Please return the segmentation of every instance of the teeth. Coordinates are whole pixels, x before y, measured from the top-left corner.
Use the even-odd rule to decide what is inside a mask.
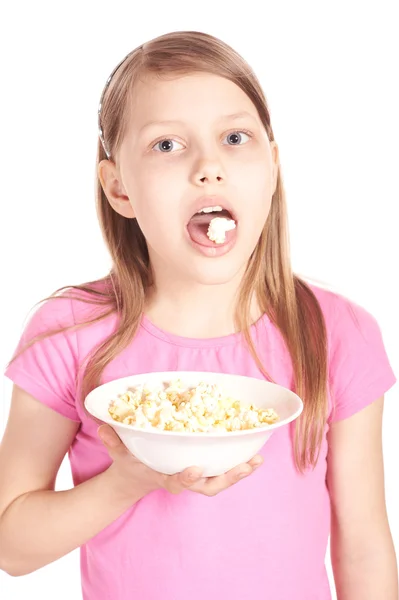
[[[197,214],[201,213],[205,213],[218,212],[223,211],[223,208],[220,206],[215,206],[213,207],[207,207],[199,211],[198,212]]]

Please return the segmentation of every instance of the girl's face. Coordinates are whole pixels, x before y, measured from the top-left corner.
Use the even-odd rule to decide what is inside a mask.
[[[255,107],[245,93],[231,81],[215,75],[202,73],[178,77],[169,81],[148,77],[136,85],[129,126],[115,163],[103,160],[99,166],[99,176],[108,199],[115,210],[128,218],[136,218],[147,241],[151,263],[155,274],[205,284],[219,284],[228,282],[242,271],[255,248],[268,215],[277,180],[278,168],[278,149],[274,141],[270,143]],[[229,211],[218,216],[233,216],[237,227],[226,234],[227,244],[220,244],[210,241],[206,234],[208,221],[219,214],[197,216],[189,225],[191,218],[200,209],[217,206]]]

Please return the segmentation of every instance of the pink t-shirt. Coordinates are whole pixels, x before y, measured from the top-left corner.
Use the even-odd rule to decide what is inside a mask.
[[[250,477],[214,497],[206,497],[187,490],[179,495],[172,495],[163,490],[155,491],[138,502],[81,548],[81,567],[83,598],[89,600],[217,600],[224,598],[231,600],[329,600],[331,596],[325,566],[325,557],[330,525],[330,506],[326,480],[327,442],[325,436],[316,468],[301,475],[295,470],[291,438],[292,426],[286,426],[276,431],[261,451],[264,465]],[[87,417],[77,399],[81,381],[77,369],[89,352],[115,329],[116,320],[115,316],[85,328],[57,335],[35,345],[6,370],[6,375],[38,400],[68,418],[81,423],[69,454],[74,483],[78,485],[106,469],[112,462],[97,435],[97,424]],[[362,308],[338,295],[312,285],[325,315],[328,333],[330,386],[330,409],[335,405],[335,414],[330,413],[326,434],[332,421],[346,419],[384,394],[396,381],[387,357],[378,325],[373,317]],[[102,382],[134,374],[155,371],[192,370],[231,373],[263,378],[239,334],[213,339],[188,339],[165,333],[144,318],[136,338],[104,371]],[[257,349],[269,373],[277,383],[291,388],[292,365],[281,336],[265,315],[251,327]],[[25,330],[22,341],[45,329],[78,322],[92,311],[93,307],[78,300],[61,299],[48,302],[35,313]]]

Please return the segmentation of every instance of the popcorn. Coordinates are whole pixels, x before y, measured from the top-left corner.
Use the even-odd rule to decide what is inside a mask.
[[[219,244],[225,242],[226,236],[226,231],[232,230],[237,226],[234,220],[229,219],[222,217],[214,217],[210,222],[207,233],[209,239],[214,242]]]
[[[111,417],[116,421],[148,430],[155,429],[166,431],[201,432],[231,432],[265,427],[278,421],[280,416],[271,408],[265,409],[242,403],[238,400],[224,394],[221,388],[215,384],[201,383],[195,387],[183,387],[181,379],[170,383],[151,387],[142,385],[126,392],[110,402],[108,410]]]

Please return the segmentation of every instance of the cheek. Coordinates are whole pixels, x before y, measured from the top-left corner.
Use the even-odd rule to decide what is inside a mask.
[[[257,214],[259,218],[266,217],[270,209],[272,194],[272,173],[268,170],[267,160],[262,161],[258,160],[243,166],[242,170],[235,175],[240,181],[236,179],[235,183],[240,191],[240,195],[251,208],[254,215]]]
[[[135,216],[146,239],[153,245],[158,239],[163,243],[165,239],[173,235],[175,218],[173,220],[173,212],[167,209],[166,205],[160,200],[159,202],[147,196],[147,201],[145,195],[141,200],[140,205],[136,207]]]
[[[129,188],[130,196],[135,213],[142,218],[146,218],[156,212],[157,206],[161,205],[163,196],[162,192],[164,176],[161,169],[158,170],[139,165],[132,174]]]
[[[258,192],[266,189],[271,186],[272,176],[272,169],[267,156],[262,152],[252,152],[243,157],[236,163],[232,163],[230,168],[227,173],[229,181],[234,182],[234,186],[240,189],[244,186],[249,190],[258,190]]]
[[[150,164],[145,165],[140,169],[137,177],[132,178],[131,198],[134,211],[143,233],[164,230],[172,232],[177,229],[179,221],[179,215],[181,200],[187,192],[187,185],[178,167],[165,160],[152,160]]]
[[[158,248],[166,245],[173,246],[175,241],[179,238],[179,219],[177,210],[177,206],[173,206],[172,198],[167,192],[164,186],[153,185],[142,190],[139,196],[139,201],[133,204],[136,219],[144,235],[151,247]]]
[[[187,174],[182,168],[182,166],[171,160],[152,160],[141,168],[135,183],[136,193],[136,197],[140,199],[145,198],[150,210],[153,206],[164,205],[172,206],[177,204],[177,199],[182,186],[187,178]]]

